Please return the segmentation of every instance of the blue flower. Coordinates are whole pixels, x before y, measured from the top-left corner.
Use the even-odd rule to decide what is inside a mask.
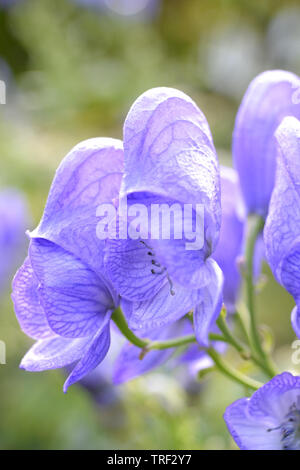
[[[231,434],[240,449],[245,450],[300,450],[300,377],[286,372],[276,376],[254,393],[251,398],[243,398],[235,402],[228,407],[224,415],[224,419]]]
[[[300,245],[299,241],[300,225],[300,123],[295,117],[286,117],[276,131],[276,136],[278,144],[278,155],[275,187],[271,198],[268,216],[266,222],[264,233],[267,260],[277,281],[286,288],[286,289],[295,299],[297,306],[292,313],[292,323],[297,336],[300,337],[300,314],[299,312],[300,300],[299,268],[300,264]]]
[[[195,333],[199,342],[204,345],[208,345],[208,335],[221,309],[223,277],[220,268],[211,256],[218,242],[221,222],[220,187],[218,161],[212,138],[206,118],[193,101],[183,93],[177,90],[166,88],[155,88],[141,95],[132,106],[126,119],[124,127],[124,159],[125,165],[120,194],[120,206],[125,199],[129,208],[137,203],[149,208],[154,204],[164,204],[170,207],[175,204],[182,208],[186,204],[193,206],[201,204],[204,212],[203,243],[199,249],[186,250],[186,237],[166,239],[153,236],[152,227],[147,229],[147,233],[136,240],[131,238],[108,240],[106,248],[105,263],[107,272],[115,288],[123,298],[123,309],[131,329],[145,331],[160,328],[179,319],[191,310],[194,310],[194,321]],[[194,223],[196,215],[196,209],[191,217]]]
[[[274,137],[274,132],[284,117],[291,115],[300,118],[300,102],[299,98],[300,80],[296,75],[285,71],[276,70],[265,72],[257,76],[251,83],[242,101],[237,115],[233,137],[233,151],[234,163],[239,175],[243,195],[248,213],[255,213],[263,217],[267,215],[268,207],[274,184],[276,165],[276,143]]]
[[[222,272],[211,256],[218,242],[221,217],[218,161],[206,119],[191,99],[179,91],[165,88],[150,90],[139,98],[130,110],[124,126],[125,170],[123,174],[123,147],[121,142],[111,139],[91,139],[76,146],[65,158],[58,169],[51,188],[43,216],[38,227],[29,234],[30,242],[28,257],[14,278],[12,295],[18,320],[24,332],[38,341],[23,358],[21,367],[32,372],[68,366],[77,362],[64,386],[64,390],[93,370],[105,357],[110,346],[110,317],[122,298],[122,308],[132,330],[152,339],[168,338],[173,331],[173,324],[193,309],[196,336],[201,345],[209,345],[209,334],[221,309],[223,280]],[[105,240],[99,239],[97,214],[100,205],[121,206],[124,199],[129,205],[138,202],[147,207],[153,202],[189,204],[194,207],[196,203],[202,204],[204,215],[204,241],[195,251],[185,249],[186,239],[128,239],[117,238]],[[169,352],[151,352],[141,363],[135,360],[136,350],[133,346],[129,353],[125,351],[120,359],[122,378],[117,371],[115,380],[119,382],[140,374],[162,362]],[[169,325],[164,331],[160,328]],[[127,373],[125,363],[129,364]]]
[[[103,263],[103,242],[96,237],[96,209],[102,202],[110,202],[118,196],[123,164],[123,150],[121,142],[113,139],[90,139],[79,144],[66,156],[58,169],[52,185],[42,219],[38,227],[30,235],[30,244],[28,256],[13,280],[13,298],[16,314],[23,331],[31,337],[38,340],[22,360],[21,367],[30,371],[38,371],[62,367],[76,363],[64,386],[65,392],[68,386],[81,379],[101,362],[109,349],[110,341],[109,321],[112,312],[119,303],[119,299],[105,274]]]

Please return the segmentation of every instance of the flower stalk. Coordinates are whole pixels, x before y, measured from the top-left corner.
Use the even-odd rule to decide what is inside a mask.
[[[232,367],[228,364],[222,358],[213,348],[207,348],[207,354],[211,357],[215,364],[217,368],[221,371],[223,375],[227,376],[230,379],[252,390],[256,390],[262,386],[263,384],[241,373]]]
[[[253,350],[257,355],[262,364],[263,368],[270,378],[276,375],[276,369],[271,359],[264,349],[263,349],[257,323],[255,303],[255,291],[253,275],[255,248],[258,237],[261,234],[264,227],[264,220],[260,217],[256,217],[254,223],[253,227],[249,234],[246,247],[246,283],[247,303],[250,319],[250,344]]]

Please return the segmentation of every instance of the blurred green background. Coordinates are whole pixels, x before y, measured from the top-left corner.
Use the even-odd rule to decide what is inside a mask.
[[[269,68],[285,68],[300,74],[300,1],[222,0],[162,0],[153,3],[153,8],[141,15],[125,16],[112,9],[99,9],[85,6],[89,1],[53,0],[22,0],[7,8],[0,7],[0,78],[7,83],[7,105],[0,105],[0,187],[14,186],[24,191],[28,198],[34,226],[39,222],[56,167],[69,149],[81,140],[97,136],[122,137],[122,123],[131,104],[140,93],[154,86],[170,86],[178,88],[189,94],[205,113],[211,127],[221,163],[231,165],[231,138],[236,111],[249,81],[258,73]],[[7,344],[7,365],[0,365],[0,449],[227,449],[236,448],[227,432],[222,416],[226,406],[246,392],[218,374],[208,375],[199,386],[187,382],[186,375],[158,370],[119,388],[120,400],[109,406],[98,406],[81,386],[72,386],[67,395],[62,394],[63,374],[59,371],[34,374],[19,370],[18,364],[31,342],[20,330],[13,312],[8,281],[7,291],[1,300],[0,321],[0,338]],[[271,327],[275,336],[276,357],[281,367],[300,373],[291,361],[291,344],[295,337],[288,319],[294,302],[274,280],[265,265],[264,277],[259,294],[259,314],[262,321]]]

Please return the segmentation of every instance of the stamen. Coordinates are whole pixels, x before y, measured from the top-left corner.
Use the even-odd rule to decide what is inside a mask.
[[[162,268],[159,270],[151,269],[151,273],[154,275],[160,275],[166,272],[166,276],[170,286],[170,293],[173,297],[175,294],[175,292],[173,288],[173,283],[167,271],[166,267],[162,267],[160,263],[155,260],[155,254],[153,250],[144,240],[140,240],[141,243],[151,251],[147,251],[147,255],[153,257],[152,261],[151,259],[151,264],[157,268]]]
[[[151,273],[154,274],[158,275],[163,274],[166,270],[166,269],[164,266],[160,271],[156,271],[153,269],[151,269]]]
[[[271,432],[276,430],[281,429],[282,425],[279,425],[279,426],[272,428],[267,429],[267,432]]]
[[[300,450],[300,411],[296,403],[293,403],[283,421],[279,426],[272,428],[267,429],[267,432],[278,430],[280,431],[280,436],[283,450]]]
[[[152,261],[151,261],[153,265],[157,267],[161,267],[161,264],[156,262],[153,258]]]

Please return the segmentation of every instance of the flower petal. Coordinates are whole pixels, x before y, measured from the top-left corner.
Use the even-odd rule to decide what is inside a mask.
[[[212,330],[221,310],[223,295],[223,275],[221,270],[215,261],[212,260],[211,277],[211,283],[206,287],[200,289],[201,293],[200,299],[194,311],[194,326],[196,338],[200,345],[209,346],[209,334]]]
[[[72,338],[92,335],[101,327],[106,320],[106,313],[113,310],[114,306],[109,292],[100,278],[77,258],[60,247],[44,239],[32,239],[30,247],[30,258],[36,276],[39,282],[38,293],[50,326],[53,331],[61,336]]]
[[[199,300],[199,290],[188,289],[176,284],[172,285],[173,296],[170,291],[170,285],[167,280],[163,287],[149,300],[138,302],[132,302],[125,306],[125,314],[128,319],[129,327],[134,330],[140,330],[145,331],[160,328],[181,318],[194,308]],[[124,306],[124,301],[122,305]]]
[[[300,226],[300,121],[292,117],[286,117],[276,131],[276,136],[278,143],[278,155],[277,162],[276,181],[270,204],[264,232],[264,238],[266,249],[266,257],[275,277],[280,283],[284,285],[284,281],[282,277],[283,262],[287,271],[288,259],[288,254],[297,251],[295,248],[299,240]],[[291,272],[290,272],[288,285],[291,286]],[[291,268],[293,263],[292,258],[290,258]],[[296,270],[294,269],[294,275],[296,275]],[[291,293],[295,295],[294,289]]]
[[[103,253],[104,241],[97,239],[96,230],[99,219],[96,215],[97,207],[103,203],[111,203],[113,199],[118,197],[120,184],[123,168],[123,150],[121,141],[113,139],[97,138],[84,141],[74,147],[64,159],[58,169],[50,190],[44,213],[40,224],[31,234],[32,238],[45,238],[59,245],[82,260],[100,276],[103,277]]]
[[[248,411],[249,399],[243,398],[228,406],[224,414],[224,419],[230,433],[238,446],[242,450],[273,450],[280,449],[280,439],[276,433],[268,432],[269,424],[262,421],[256,418],[250,417]]]
[[[213,250],[217,242],[221,223],[219,171],[217,158],[208,124],[205,117],[194,102],[185,94],[177,90],[169,88],[156,88],[149,90],[139,97],[130,109],[124,125],[124,148],[125,170],[121,188],[121,196],[137,193],[146,192],[182,203],[203,204],[205,208],[205,215],[209,221],[206,231],[207,243]]]
[[[77,363],[75,367],[67,379],[64,385],[64,393],[66,393],[68,387],[82,379],[83,377],[97,367],[105,357],[109,349],[110,343],[110,329],[109,325],[107,325],[100,329],[100,330],[95,336],[88,349],[85,353],[81,360]]]
[[[207,252],[211,250],[204,236],[204,222],[205,215],[201,208],[198,214],[191,206],[187,211],[184,205],[161,196],[141,192],[129,196],[126,200],[127,217],[120,213],[116,224],[118,236],[122,232],[121,238],[108,239],[106,244],[104,261],[106,270],[114,286],[123,297],[132,300],[143,300],[150,296],[152,287],[156,292],[161,288],[163,281],[168,278],[187,287],[197,289],[209,283],[209,272],[206,265]],[[131,232],[132,222],[143,230]],[[139,214],[137,218],[129,216],[132,208]]]
[[[90,338],[82,338],[74,339],[64,338],[57,336],[46,339],[37,341],[27,353],[22,360],[20,367],[28,371],[35,372],[51,369],[61,368],[71,364],[78,360],[85,352],[91,340]]]
[[[300,377],[294,376],[290,372],[285,372],[276,376],[254,393],[251,398],[249,405],[249,413],[256,419],[269,417],[276,420],[280,424],[288,413],[293,403],[297,403],[297,397],[299,396],[300,386]]]
[[[105,249],[105,269],[114,287],[122,297],[129,300],[136,301],[140,301],[151,298],[159,291],[165,280],[165,275],[155,275],[150,271],[154,268],[151,262],[151,257],[148,255],[150,248],[145,245],[143,241],[127,239],[127,240],[116,239],[114,240],[108,240]]]
[[[22,329],[27,335],[35,339],[42,339],[53,336],[54,332],[50,328],[43,308],[40,303],[40,300],[38,296],[38,281],[33,271],[29,258],[27,257],[22,266],[15,275],[12,286],[13,287],[12,298],[17,318]]]
[[[274,132],[284,117],[289,115],[300,118],[300,105],[295,96],[300,87],[300,78],[291,73],[278,70],[264,72],[257,76],[251,83],[243,99],[237,115],[233,137],[233,151],[234,163],[239,175],[244,199],[249,213],[257,213],[263,217],[267,215],[268,207],[274,183],[276,164],[276,143],[274,137]]]

